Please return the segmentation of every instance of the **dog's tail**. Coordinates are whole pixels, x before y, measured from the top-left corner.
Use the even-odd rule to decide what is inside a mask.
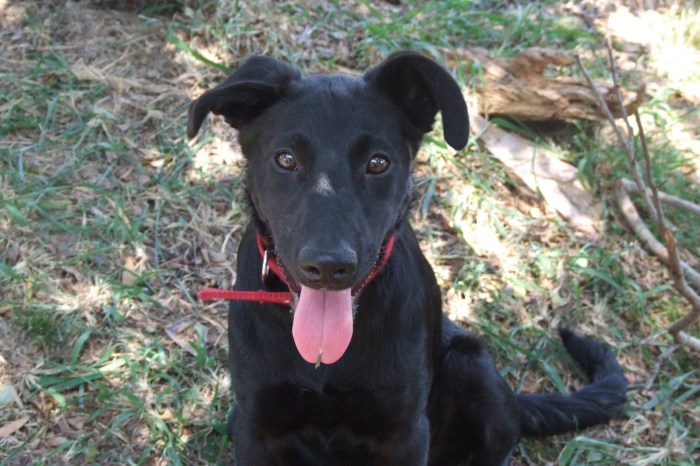
[[[565,396],[541,393],[529,394],[518,394],[518,403],[521,413],[521,431],[524,436],[541,436],[554,435],[604,423],[620,414],[626,399],[627,381],[610,348],[598,341],[580,336],[568,328],[564,328],[559,332],[564,344],[571,357],[584,369],[591,383],[578,391]]]

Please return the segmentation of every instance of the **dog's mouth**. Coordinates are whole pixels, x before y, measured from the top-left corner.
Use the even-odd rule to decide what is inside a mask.
[[[276,259],[284,280],[293,295],[292,310],[293,317],[292,332],[293,338],[298,351],[304,360],[315,365],[336,363],[345,353],[351,343],[353,332],[355,302],[368,282],[364,281],[351,288],[338,290],[318,289],[299,283],[292,279],[283,263]]]
[[[381,249],[381,253],[372,268],[362,281],[350,288],[338,290],[318,289],[296,282],[276,254],[274,270],[287,285],[293,295],[292,310],[293,314],[292,335],[298,351],[304,360],[313,364],[332,364],[338,361],[346,352],[351,342],[353,333],[355,303],[365,286],[371,282],[387,262],[393,246],[394,238],[391,234]]]

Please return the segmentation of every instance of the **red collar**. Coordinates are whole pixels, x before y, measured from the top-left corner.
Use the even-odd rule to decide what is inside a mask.
[[[208,300],[220,300],[255,301],[282,304],[291,304],[293,300],[293,292],[273,292],[261,290],[254,291],[223,290],[212,288],[205,288],[198,293],[199,299],[203,301]],[[261,280],[264,284],[270,270],[276,275],[291,289],[296,288],[296,285],[291,286],[286,277],[284,269],[277,260],[276,255],[273,250],[267,248],[262,234],[258,232],[256,240],[259,252],[263,258]],[[363,281],[354,287],[352,291],[353,296],[357,293],[374,279],[387,263],[392,252],[395,239],[394,233],[392,233],[384,246],[380,259]]]

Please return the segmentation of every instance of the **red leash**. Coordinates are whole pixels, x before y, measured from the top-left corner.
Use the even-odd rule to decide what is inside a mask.
[[[262,290],[256,291],[247,291],[225,290],[210,288],[205,288],[198,293],[199,299],[203,301],[210,300],[228,300],[251,301],[257,301],[263,303],[292,304],[292,292],[271,292]]]
[[[212,288],[205,288],[198,293],[199,299],[203,301],[210,300],[222,300],[255,301],[262,303],[291,304],[293,300],[293,294],[290,292],[272,292],[263,290],[253,291],[224,290]],[[262,274],[261,279],[264,284],[269,270],[274,273],[291,288],[285,278],[284,270],[277,261],[275,255],[265,248],[264,239],[259,231],[257,237],[257,244],[260,253],[263,257]],[[353,295],[357,293],[374,279],[387,263],[393,249],[395,238],[393,232],[389,237],[383,251],[381,258],[364,280],[351,290]]]

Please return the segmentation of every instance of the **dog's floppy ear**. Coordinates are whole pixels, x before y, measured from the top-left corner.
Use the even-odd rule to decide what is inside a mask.
[[[244,125],[258,115],[275,102],[283,97],[290,83],[301,78],[301,74],[299,70],[288,64],[268,57],[254,56],[245,61],[245,63],[222,83],[202,95],[190,103],[188,113],[187,134],[190,139],[196,135],[209,112],[224,116],[227,123],[237,129]]]
[[[462,149],[467,144],[469,127],[467,108],[459,86],[448,72],[432,60],[413,52],[399,52],[391,55],[383,62],[365,73],[364,79],[389,95],[397,106],[402,110],[410,122],[422,133],[430,132],[438,110],[442,115],[445,141],[456,150]]]

